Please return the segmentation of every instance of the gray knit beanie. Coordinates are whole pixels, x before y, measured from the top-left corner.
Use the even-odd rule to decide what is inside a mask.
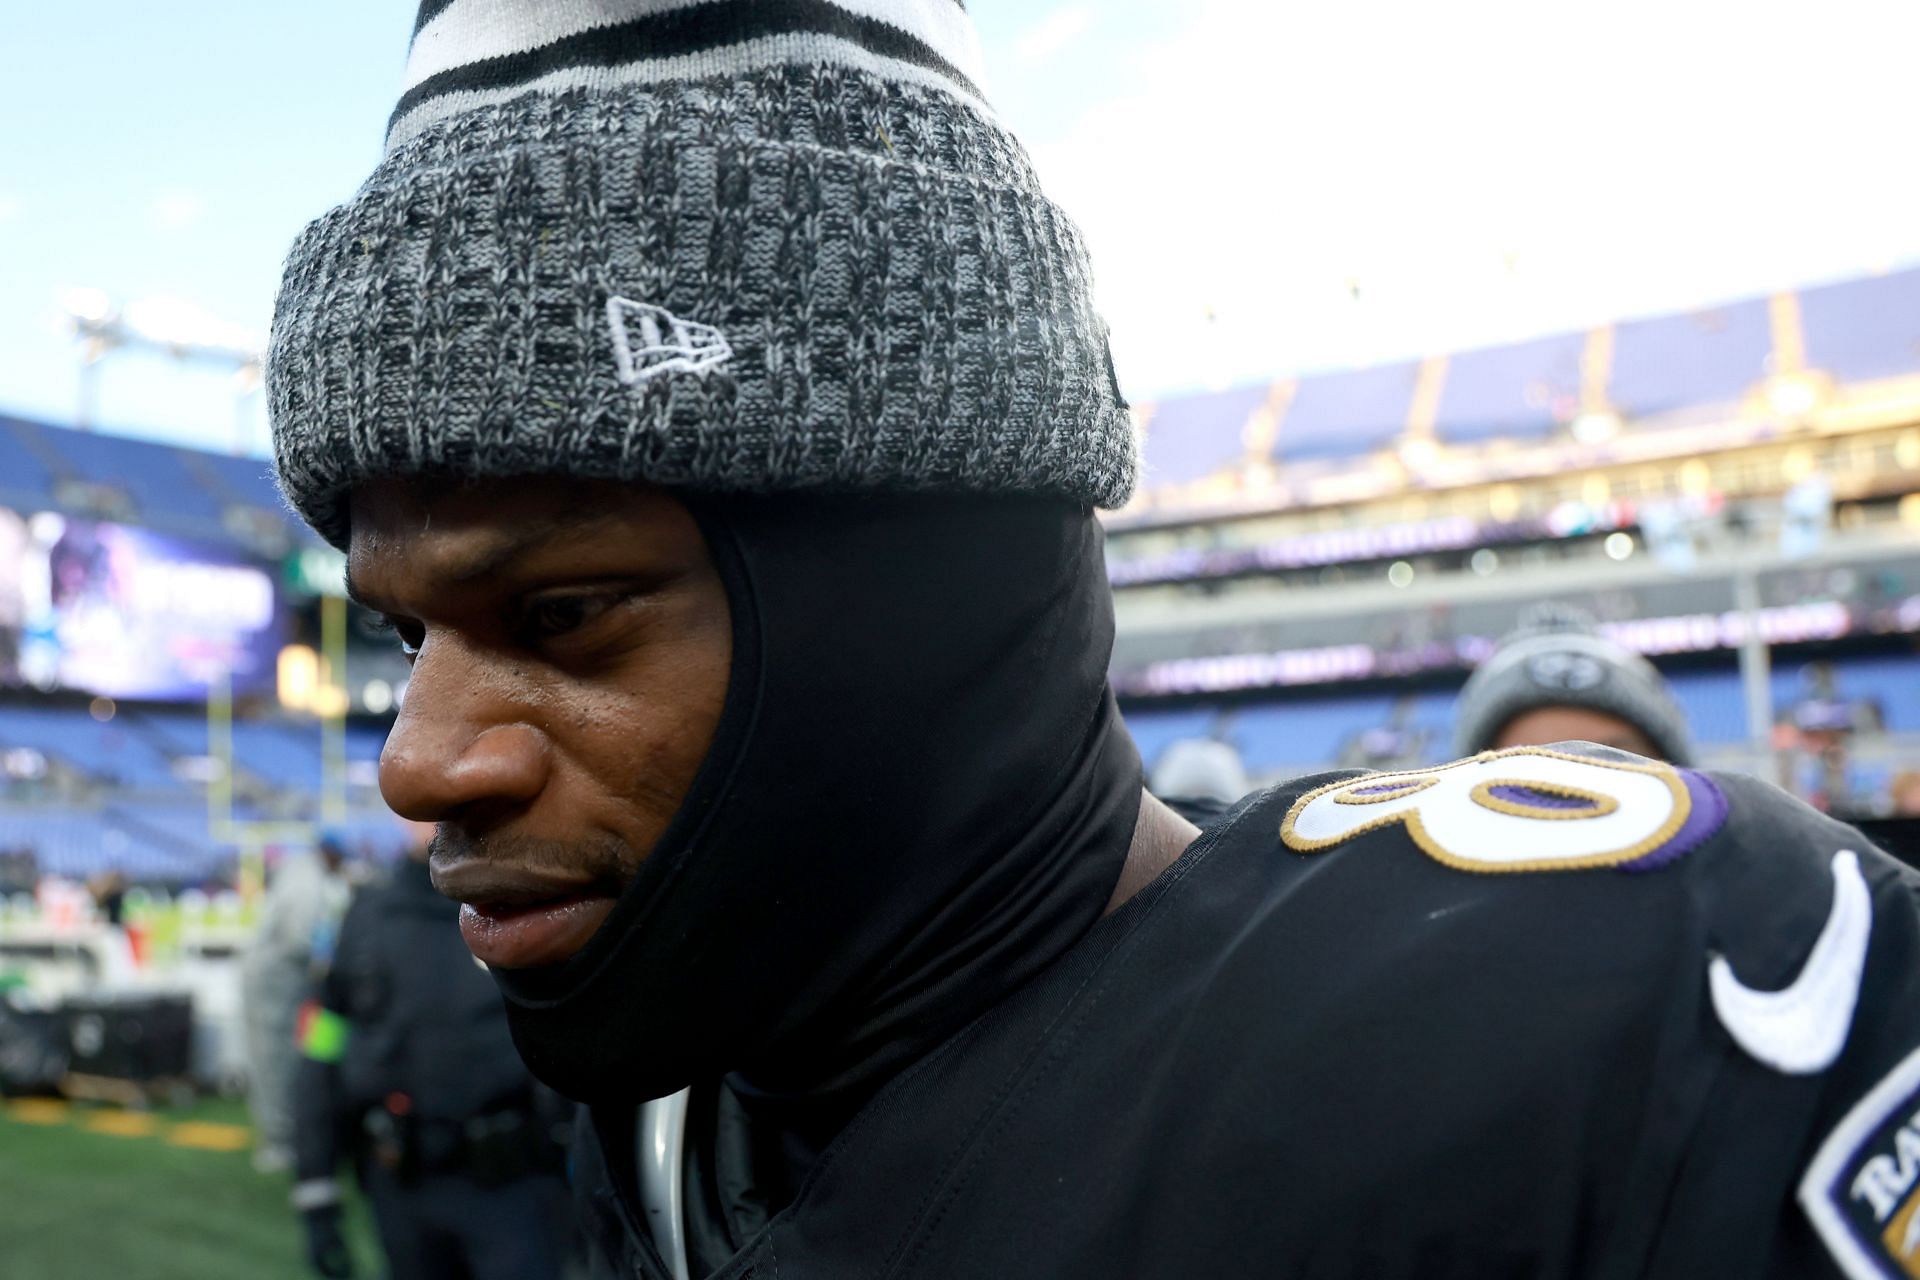
[[[266,373],[278,473],[289,502],[333,544],[345,545],[349,490],[373,476],[565,474],[734,491],[795,489],[995,491],[1050,494],[1105,507],[1125,502],[1136,474],[1135,444],[1091,295],[1090,265],[1074,226],[1043,196],[1025,153],[981,99],[978,42],[960,0],[425,0],[382,162],[353,199],[309,225],[292,250],[277,303]]]
[[[1240,754],[1229,744],[1211,739],[1183,738],[1170,743],[1161,751],[1150,772],[1148,789],[1156,796],[1213,800],[1232,805],[1252,789]]]
[[[1614,715],[1642,731],[1666,761],[1683,766],[1693,761],[1688,725],[1665,680],[1649,661],[1598,634],[1589,615],[1555,604],[1533,609],[1466,682],[1455,709],[1455,754],[1465,757],[1490,748],[1508,724],[1527,711],[1550,706],[1573,706]]]

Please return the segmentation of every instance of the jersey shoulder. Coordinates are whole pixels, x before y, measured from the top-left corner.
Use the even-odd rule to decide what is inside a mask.
[[[1757,778],[1678,767],[1584,742],[1489,752],[1426,768],[1385,773],[1351,772],[1302,779],[1275,789],[1261,800],[1281,810],[1279,838],[1286,851],[1304,856],[1411,844],[1423,857],[1457,871],[1476,874],[1559,873],[1607,869],[1638,874],[1682,867],[1690,877],[1727,880],[1807,875],[1821,881],[1837,850],[1870,848],[1864,836]]]
[[[1682,1259],[1657,1274],[1723,1274],[1708,1258],[1727,1251],[1726,1222],[1767,1223],[1752,1247],[1784,1249],[1806,1265],[1765,1274],[1832,1275],[1815,1251],[1830,1254],[1848,1276],[1920,1275],[1920,878],[1849,828],[1755,778],[1677,768],[1582,743],[1490,753],[1421,770],[1316,775],[1259,794],[1204,839],[1234,874],[1218,878],[1253,902],[1215,985],[1184,1025],[1210,1027],[1265,1079],[1287,1079],[1315,1091],[1341,1138],[1376,1164],[1393,1157],[1422,1172],[1423,1185],[1453,1185],[1458,1127],[1516,1110],[1593,1135],[1632,1135],[1582,1147],[1583,1177],[1629,1207],[1654,1194],[1677,1206],[1635,1247]],[[1534,1125],[1502,1137],[1519,1193],[1559,1176],[1568,1143],[1536,1144]],[[1264,992],[1282,993],[1271,1032],[1240,1014]]]
[[[1344,773],[1301,780],[1260,797],[1253,807],[1266,813],[1251,837],[1270,848],[1276,830],[1284,861],[1304,868],[1329,860],[1404,916],[1447,906],[1472,892],[1478,907],[1476,927],[1498,933],[1523,929],[1540,917],[1559,918],[1591,948],[1698,946],[1737,970],[1747,986],[1784,988],[1803,970],[1811,946],[1837,917],[1843,927],[1879,899],[1882,925],[1913,915],[1920,874],[1878,850],[1856,829],[1833,820],[1758,778],[1675,767],[1586,743],[1494,751],[1425,769],[1383,773]],[[1637,926],[1652,917],[1664,925],[1650,932]],[[1462,887],[1462,874],[1480,889]]]

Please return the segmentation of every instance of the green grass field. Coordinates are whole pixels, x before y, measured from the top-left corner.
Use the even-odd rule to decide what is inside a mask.
[[[246,1119],[239,1103],[209,1100],[182,1111],[123,1112],[115,1108],[16,1103],[0,1108],[0,1275],[13,1280],[293,1280],[308,1276],[300,1224],[287,1203],[289,1177],[254,1173],[248,1151],[174,1145],[168,1138],[217,1141]],[[358,1276],[382,1275],[364,1210],[355,1204],[352,1224]]]

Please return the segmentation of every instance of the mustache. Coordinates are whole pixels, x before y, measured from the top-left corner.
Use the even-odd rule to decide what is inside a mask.
[[[585,878],[613,892],[624,889],[637,873],[645,855],[623,839],[609,833],[582,840],[560,840],[500,832],[474,833],[450,823],[441,823],[427,846],[430,862],[441,867],[472,861],[491,863],[532,873]]]

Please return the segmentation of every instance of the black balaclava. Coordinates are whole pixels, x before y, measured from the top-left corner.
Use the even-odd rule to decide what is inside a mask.
[[[1098,524],[1087,509],[1054,499],[917,495],[849,498],[786,494],[690,499],[729,594],[733,639],[731,682],[717,735],[682,807],[605,923],[579,954],[549,969],[498,972],[517,1046],[536,1075],[566,1095],[591,1102],[635,1102],[735,1071],[769,1094],[816,1101],[836,1114],[1056,959],[1099,918],[1124,864],[1141,799],[1141,765],[1105,684],[1113,624]]]

